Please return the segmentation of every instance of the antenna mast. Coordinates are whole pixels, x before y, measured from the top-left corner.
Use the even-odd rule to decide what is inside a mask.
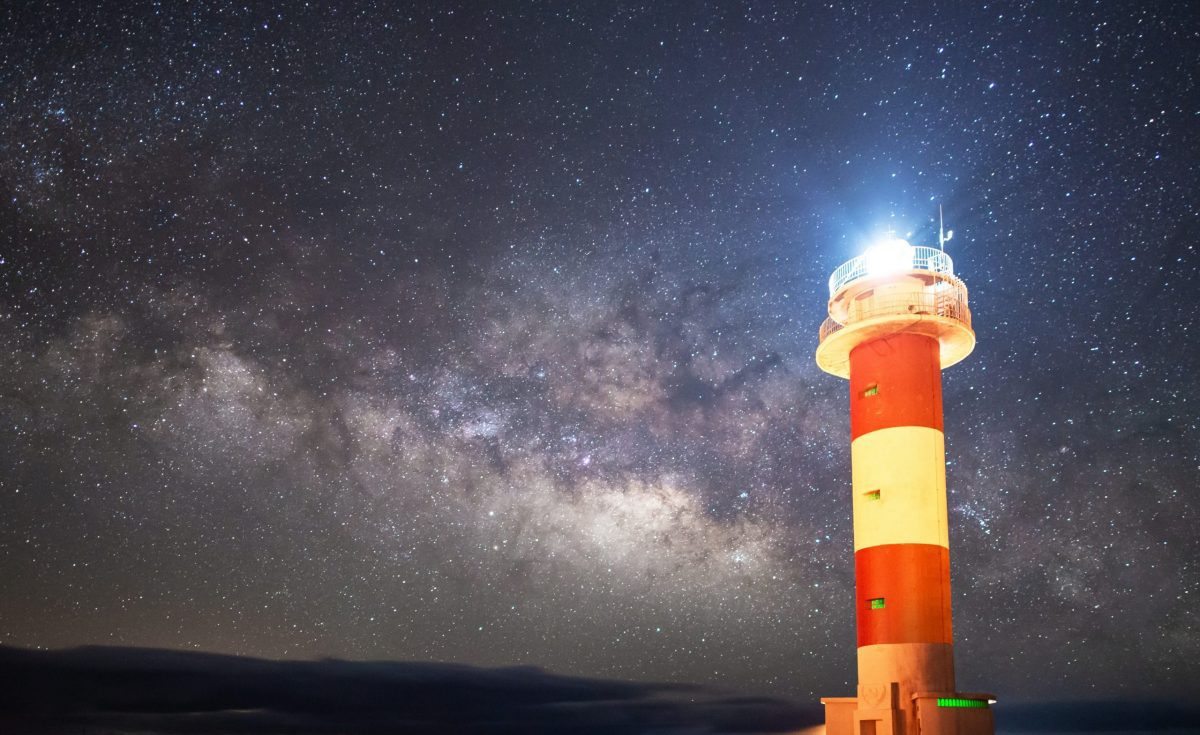
[[[943,213],[943,207],[941,203],[939,203],[939,246],[943,253],[944,251],[945,237]]]

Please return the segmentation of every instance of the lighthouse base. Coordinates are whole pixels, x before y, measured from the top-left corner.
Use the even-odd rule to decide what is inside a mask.
[[[821,698],[826,714],[826,735],[995,735],[994,720],[990,705],[994,700],[992,695],[983,693],[919,692],[912,695],[908,703],[899,702],[897,683],[886,689],[868,694],[860,707],[859,698]]]

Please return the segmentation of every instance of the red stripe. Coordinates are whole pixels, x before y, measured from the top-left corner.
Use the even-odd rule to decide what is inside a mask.
[[[860,549],[855,555],[858,629],[858,646],[886,643],[952,643],[950,603],[949,550],[941,545],[921,544],[888,544]],[[883,599],[883,608],[873,609],[870,602],[875,599]]]
[[[880,429],[901,426],[921,426],[943,430],[939,343],[933,338],[924,335],[901,333],[869,341],[854,348],[850,354],[851,425],[852,438]]]

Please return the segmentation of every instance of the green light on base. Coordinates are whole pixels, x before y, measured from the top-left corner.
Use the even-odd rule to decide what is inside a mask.
[[[989,704],[986,700],[982,700],[952,697],[940,697],[936,699],[938,707],[957,708],[988,708]]]
[[[875,598],[869,600],[869,609],[885,609],[885,598]]]

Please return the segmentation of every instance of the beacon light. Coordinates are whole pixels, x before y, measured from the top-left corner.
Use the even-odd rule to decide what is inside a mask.
[[[863,255],[863,262],[868,274],[875,276],[891,274],[912,269],[914,252],[913,248],[905,239],[889,236],[868,248]]]

